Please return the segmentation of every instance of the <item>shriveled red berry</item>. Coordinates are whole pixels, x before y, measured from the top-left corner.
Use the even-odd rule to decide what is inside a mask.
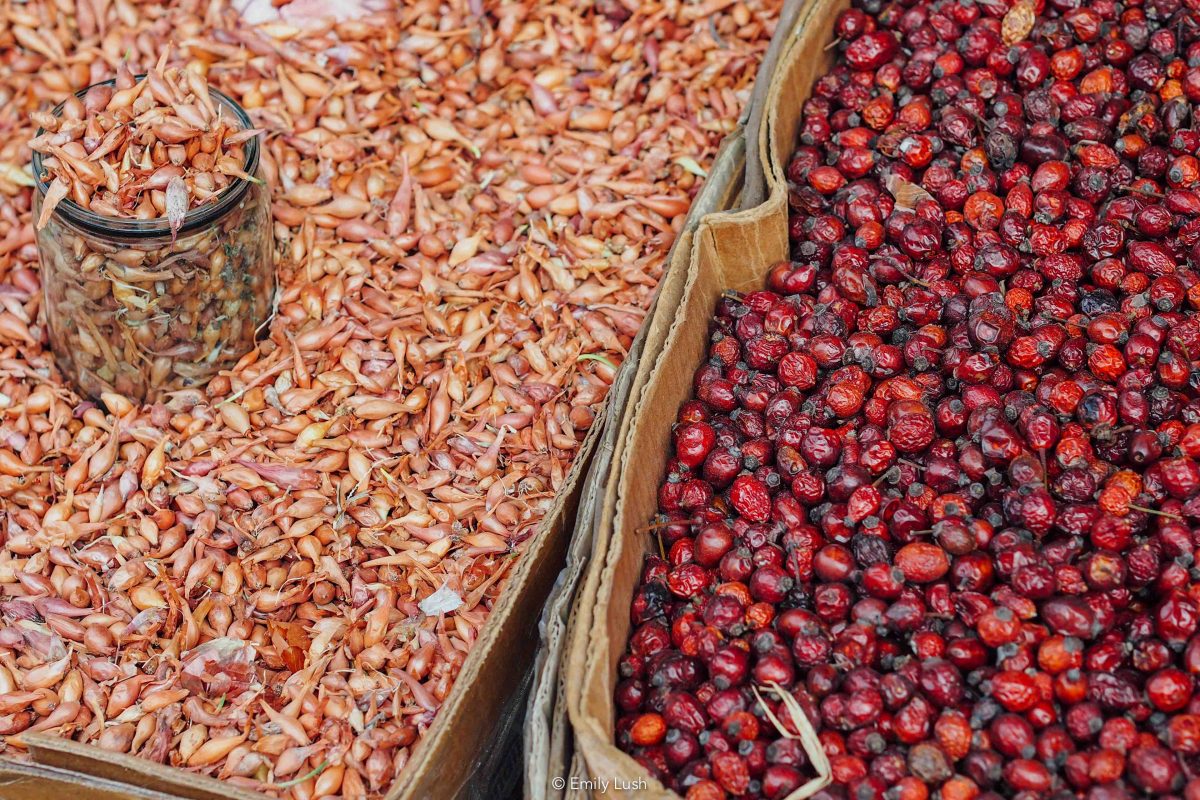
[[[763,482],[753,476],[743,475],[735,479],[729,491],[730,501],[737,512],[749,521],[760,522],[767,520],[770,516],[771,508],[771,501],[769,489]]]
[[[949,561],[944,550],[936,545],[925,542],[913,542],[900,549],[895,556],[895,565],[903,574],[906,580],[915,583],[929,583],[937,580],[949,572]]]
[[[700,421],[677,428],[674,434],[676,457],[688,467],[696,468],[703,464],[705,459],[716,443],[716,434],[708,423]]]
[[[845,52],[845,58],[852,68],[862,70],[875,70],[887,63],[899,51],[899,44],[892,32],[884,31],[875,31],[861,36],[850,43]]]
[[[719,752],[711,758],[713,777],[722,789],[734,795],[743,795],[749,787],[750,777],[745,760],[737,754],[732,752]]]

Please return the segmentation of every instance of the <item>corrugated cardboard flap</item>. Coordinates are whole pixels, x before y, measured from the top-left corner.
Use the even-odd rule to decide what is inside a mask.
[[[184,769],[167,767],[145,759],[104,750],[67,739],[41,734],[29,734],[21,737],[36,763],[63,770],[68,770],[106,780],[163,793],[171,797],[187,800],[262,800],[262,795],[244,790],[228,783],[189,772]],[[0,797],[7,797],[1,790]]]
[[[803,101],[834,55],[826,50],[838,12],[847,5],[846,0],[809,0],[798,13],[797,28],[771,81],[761,130],[747,134],[760,136],[759,154],[769,191],[766,203],[743,211],[709,215],[696,230],[688,279],[661,354],[643,364],[650,377],[632,413],[625,456],[608,477],[619,486],[611,527],[596,536],[612,535],[605,558],[590,564],[587,585],[596,592],[587,630],[573,632],[568,677],[568,704],[579,750],[591,775],[616,780],[648,780],[650,788],[638,797],[662,800],[677,798],[613,743],[615,670],[630,632],[629,607],[647,551],[657,548],[646,526],[657,510],[657,489],[671,451],[671,428],[679,405],[690,396],[694,369],[704,358],[713,306],[723,291],[760,289],[770,264],[789,257],[788,189],[783,170],[795,145]]]
[[[4,800],[61,800],[68,797],[72,800],[175,800],[170,795],[140,787],[127,785],[33,763],[0,759],[0,797]]]

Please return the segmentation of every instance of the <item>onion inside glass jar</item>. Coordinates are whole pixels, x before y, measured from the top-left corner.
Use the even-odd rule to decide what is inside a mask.
[[[135,400],[150,402],[173,391],[203,384],[220,370],[232,367],[251,347],[271,312],[275,283],[269,191],[258,176],[259,137],[252,137],[244,143],[243,177],[234,178],[212,201],[187,210],[174,231],[168,215],[147,219],[99,214],[66,197],[56,204],[37,234],[49,334],[58,367],[85,394],[97,398],[102,392],[116,392]],[[247,131],[253,126],[244,110],[225,94],[210,88],[210,96],[225,117]],[[40,218],[49,188],[43,154],[35,152],[32,165],[37,181],[34,217]],[[76,94],[81,100],[92,87]],[[53,111],[60,116],[65,102]]]

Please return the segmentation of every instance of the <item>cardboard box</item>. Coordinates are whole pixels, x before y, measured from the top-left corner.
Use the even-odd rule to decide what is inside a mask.
[[[735,207],[741,191],[745,160],[745,138],[740,128],[724,141],[704,186],[694,202],[679,238],[674,244],[653,304],[608,395],[603,432],[584,485],[566,563],[542,617],[542,642],[526,717],[524,737],[525,769],[525,798],[533,800],[562,797],[567,784],[571,747],[564,700],[561,664],[567,645],[568,621],[574,618],[578,604],[576,596],[582,574],[589,561],[604,553],[606,541],[593,536],[602,512],[611,506],[614,487],[606,480],[614,464],[623,460],[625,427],[629,420],[625,411],[642,389],[647,374],[638,368],[642,360],[660,350],[683,290],[692,248],[693,233],[701,218],[710,213]],[[556,786],[555,779],[563,779],[563,786]]]
[[[671,427],[680,404],[692,395],[692,375],[705,356],[709,321],[721,292],[728,290],[744,291],[762,288],[768,267],[789,256],[787,186],[783,171],[795,145],[803,103],[815,82],[832,64],[833,53],[825,48],[832,39],[836,15],[849,4],[844,0],[808,0],[800,9],[794,29],[769,85],[760,128],[747,134],[755,137],[768,197],[762,204],[742,211],[713,214],[702,220],[695,231],[683,293],[660,354],[639,364],[646,377],[645,389],[630,412],[624,459],[614,465],[606,479],[615,489],[610,511],[595,535],[609,539],[606,554],[590,563],[582,592],[588,609],[581,608],[568,655],[565,693],[576,746],[591,777],[623,782],[646,780],[651,788],[638,796],[660,800],[678,797],[654,780],[613,742],[616,665],[625,648],[630,630],[629,608],[646,553],[657,545],[644,528],[657,509],[657,493],[671,450]]]

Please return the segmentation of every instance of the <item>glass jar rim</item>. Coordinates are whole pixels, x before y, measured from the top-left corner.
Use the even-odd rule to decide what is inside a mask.
[[[54,214],[61,215],[73,225],[91,233],[106,236],[116,235],[135,238],[154,238],[171,235],[169,220],[164,216],[149,220],[101,215],[85,209],[67,196],[55,207]],[[213,223],[238,204],[249,189],[250,181],[236,177],[218,196],[216,200],[189,210],[178,232],[179,236],[197,231]],[[251,120],[240,104],[219,90],[209,86],[210,95],[230,111],[245,130],[253,127]],[[260,137],[256,135],[246,142],[243,172],[253,176],[258,167]],[[49,184],[43,179],[42,154],[35,151],[31,160],[37,189],[43,199]],[[93,86],[115,85],[115,78],[92,84],[74,94],[81,100]],[[55,116],[61,116],[66,100],[55,106],[52,112]],[[145,80],[146,73],[135,75],[135,81]],[[40,127],[35,134],[40,137],[46,131]]]

